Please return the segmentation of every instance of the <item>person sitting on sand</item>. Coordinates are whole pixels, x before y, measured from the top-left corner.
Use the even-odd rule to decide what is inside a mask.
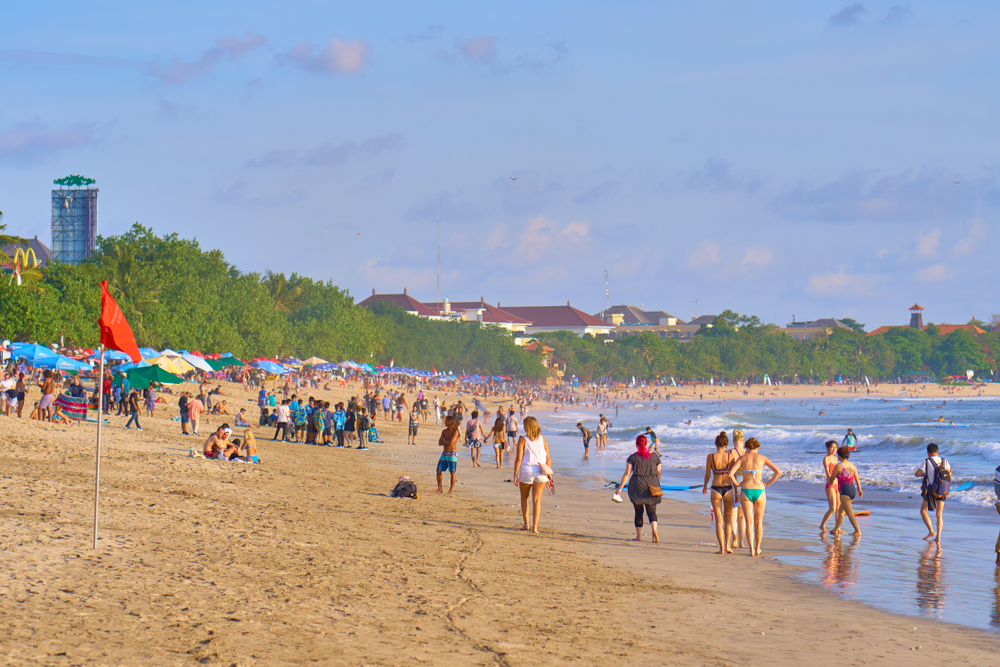
[[[234,421],[234,425],[237,427],[252,428],[254,427],[247,418],[245,408],[241,408],[237,414]]]
[[[33,409],[29,416],[29,420],[40,420],[40,414],[39,403],[35,401]]]
[[[226,446],[223,452],[222,457],[223,460],[244,460],[239,455],[241,447],[241,441],[237,437],[232,440],[226,442]]]
[[[448,416],[445,421],[445,428],[440,435],[438,444],[443,448],[436,469],[436,475],[438,487],[435,493],[443,493],[442,481],[444,472],[450,472],[451,480],[449,494],[453,493],[455,484],[458,458],[457,446],[460,438],[460,433],[454,417]]]
[[[855,498],[859,498],[863,496],[856,467],[848,461],[851,452],[849,446],[841,446],[837,451],[838,463],[828,475],[827,483],[832,484],[836,481],[840,498],[833,534],[838,535],[842,534],[841,527],[846,513],[853,527],[855,536],[861,534],[854,512],[852,503]]]
[[[244,454],[244,458],[247,462],[258,463],[259,465],[260,462],[254,436],[250,430],[246,430],[244,433],[243,448]]]
[[[220,404],[216,405],[213,409],[212,414],[215,415],[231,415],[227,405],[227,401],[223,400]]]
[[[228,424],[221,424],[218,428],[206,441],[203,449],[203,453],[206,458],[212,459],[216,459],[220,458],[224,451],[228,438],[231,434],[231,430]]]
[[[735,496],[734,487],[729,481],[728,475],[729,469],[736,458],[735,452],[727,451],[729,443],[728,435],[723,431],[715,439],[716,452],[708,455],[706,462],[703,486],[703,495],[708,494],[708,486],[710,477],[712,481],[710,501],[714,512],[717,538],[719,546],[718,554],[732,553],[732,515]]]
[[[779,479],[782,473],[769,459],[759,453],[760,443],[754,438],[749,438],[746,442],[747,453],[738,459],[730,466],[729,477],[734,485],[738,484],[742,487],[740,500],[747,522],[747,533],[750,556],[760,556],[763,533],[763,518],[766,505],[765,489]],[[766,466],[774,473],[766,483],[763,479],[763,470]],[[742,482],[738,482],[735,476],[739,470],[743,477]]]
[[[72,425],[73,420],[71,420],[62,413],[62,405],[56,404],[54,408],[54,414],[52,418],[52,422],[61,424]]]

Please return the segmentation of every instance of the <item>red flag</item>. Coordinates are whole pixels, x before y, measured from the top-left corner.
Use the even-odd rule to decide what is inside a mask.
[[[390,367],[394,367],[394,354],[390,362]]]
[[[133,333],[120,308],[107,290],[107,280],[101,282],[102,291],[101,302],[101,313],[98,323],[100,330],[100,343],[109,349],[117,350],[128,354],[134,363],[138,363],[141,358]]]
[[[432,363],[432,371],[433,375],[437,376],[437,372],[435,367]]]

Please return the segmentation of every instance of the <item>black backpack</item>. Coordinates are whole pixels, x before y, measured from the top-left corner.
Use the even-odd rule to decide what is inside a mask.
[[[929,460],[934,468],[935,472],[935,480],[930,486],[928,490],[933,497],[938,500],[946,500],[950,492],[950,486],[952,479],[951,470],[945,467],[946,461],[942,456],[940,465],[936,464],[930,457]]]
[[[398,498],[417,498],[417,486],[412,480],[403,480],[398,483],[391,492],[391,497]]]

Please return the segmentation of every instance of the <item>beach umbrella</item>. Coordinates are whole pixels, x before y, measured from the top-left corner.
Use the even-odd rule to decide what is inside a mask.
[[[132,387],[139,389],[147,389],[152,382],[164,384],[179,384],[184,382],[183,378],[169,372],[157,365],[152,365],[142,368],[135,368],[127,372],[127,376]]]
[[[304,361],[303,364],[306,365],[318,366],[319,365],[330,363],[330,362],[315,356],[312,356]]]
[[[131,359],[128,354],[117,350],[105,350],[105,361],[130,361]],[[100,358],[100,352],[93,352],[88,358],[96,360]]]
[[[73,372],[88,371],[93,370],[90,365],[62,355],[54,355],[51,357],[46,357],[38,359],[33,363],[36,368],[69,371]]]
[[[187,354],[183,354],[179,357],[186,361],[195,368],[203,371],[210,372],[214,370],[211,365],[208,364],[205,359],[193,355],[189,353]]]
[[[114,368],[113,372],[116,373],[126,372],[135,368],[141,368],[148,367],[151,365],[144,360],[140,360],[138,363],[131,363],[131,362],[119,365]]]
[[[230,356],[226,357],[221,357],[217,359],[206,359],[206,362],[215,370],[220,370],[227,367],[240,366],[247,366],[247,364],[235,357]]]
[[[206,358],[206,355],[205,355],[199,351],[195,350],[188,353],[190,354],[197,357],[202,358]]]
[[[57,353],[46,347],[41,345],[30,343],[12,343],[10,347],[12,358],[17,359],[25,358],[30,364],[35,365],[35,361],[40,359],[56,357]]]
[[[212,353],[214,354],[205,355],[206,360],[207,359],[220,359],[223,355],[216,353]]]
[[[287,368],[276,362],[268,360],[261,360],[259,361],[255,361],[253,365],[272,374],[286,374],[289,372]]]
[[[161,356],[149,360],[150,366],[157,366],[170,373],[181,375],[194,369],[193,366],[180,357],[175,357]]]

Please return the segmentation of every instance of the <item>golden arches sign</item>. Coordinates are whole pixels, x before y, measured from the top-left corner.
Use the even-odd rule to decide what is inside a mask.
[[[36,254],[32,248],[24,248],[18,247],[13,257],[13,263],[18,266],[25,269],[30,268],[34,269],[38,267],[38,262]],[[31,263],[29,267],[29,258]]]

